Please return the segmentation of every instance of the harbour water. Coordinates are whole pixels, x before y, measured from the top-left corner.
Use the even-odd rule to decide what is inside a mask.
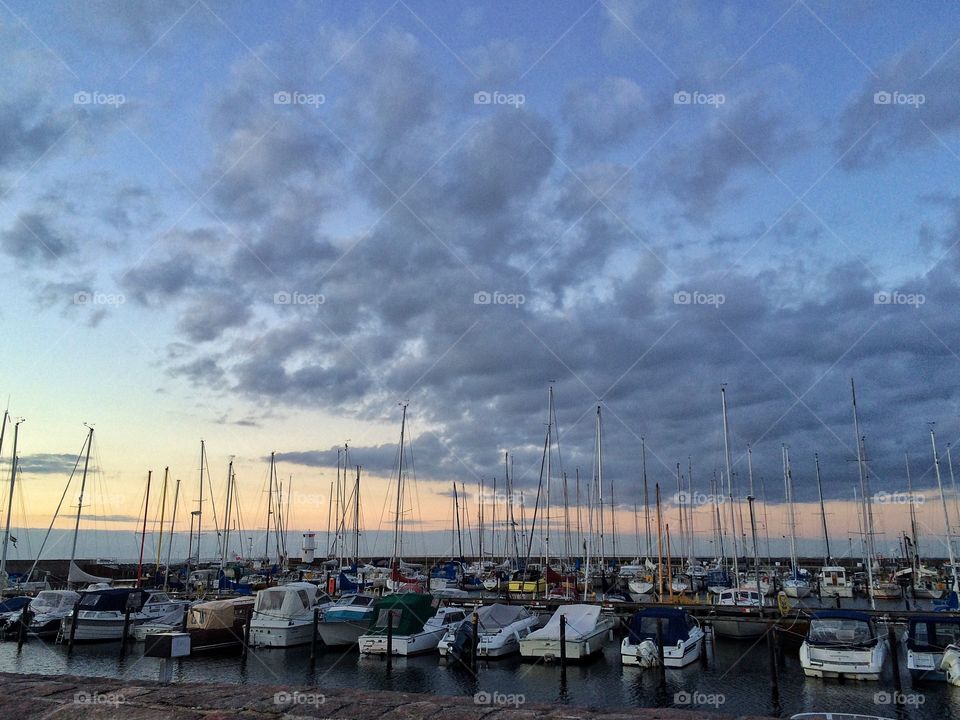
[[[409,658],[395,658],[391,670],[381,658],[362,657],[355,651],[321,653],[312,666],[309,647],[252,651],[245,662],[238,656],[195,657],[175,662],[173,681],[307,685],[322,694],[325,688],[345,687],[367,690],[389,690],[447,695],[477,696],[479,702],[503,703],[542,702],[599,707],[675,707],[737,715],[773,715],[787,718],[795,713],[820,711],[849,712],[892,718],[960,719],[960,689],[943,682],[912,686],[901,649],[902,694],[906,704],[897,707],[891,701],[896,690],[890,661],[881,682],[839,682],[804,678],[795,648],[785,648],[779,674],[779,705],[773,701],[766,641],[748,642],[718,638],[707,644],[707,661],[683,669],[666,671],[667,693],[660,691],[658,671],[620,666],[618,641],[609,643],[603,655],[586,664],[569,666],[564,674],[558,666],[527,662],[514,658],[480,663],[477,679],[468,672],[431,654]],[[120,677],[131,680],[158,678],[159,660],[142,657],[142,644],[132,646],[125,660],[118,660],[118,643],[76,646],[72,657],[68,657],[66,646],[31,640],[18,655],[15,642],[0,642],[0,669],[12,672]],[[903,609],[903,603],[886,603],[890,609]],[[866,603],[845,601],[847,607]]]

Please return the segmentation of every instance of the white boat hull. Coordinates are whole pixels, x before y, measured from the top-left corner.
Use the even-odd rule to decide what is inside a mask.
[[[700,658],[703,636],[702,630],[699,634],[693,635],[686,641],[677,645],[664,648],[663,663],[665,668],[683,668],[695,662]],[[647,666],[642,660],[641,643],[629,643],[629,638],[624,638],[621,644],[621,663],[626,666]],[[659,655],[656,660],[651,666],[657,666],[659,662]],[[656,653],[656,647],[654,643],[652,648]]]
[[[308,622],[293,622],[293,624],[252,624],[250,632],[250,643],[256,647],[273,647],[284,648],[307,644],[312,641],[313,631],[312,619]]]
[[[391,650],[392,655],[407,656],[434,651],[448,629],[441,627],[437,629],[422,632],[412,635],[393,635]],[[358,645],[361,654],[370,655],[387,655],[387,635],[377,635],[361,635],[358,639]]]
[[[806,676],[822,678],[838,678],[875,681],[879,679],[888,653],[888,646],[885,639],[880,639],[875,647],[863,650],[853,649],[832,649],[812,646],[806,641],[801,645],[800,654],[801,665]]]
[[[566,636],[564,645],[565,657],[569,660],[583,659],[601,651],[606,644],[609,631],[613,628],[614,622],[612,618],[601,618],[592,632],[581,636],[573,636],[572,632]],[[528,637],[520,641],[520,652],[523,657],[534,658],[542,658],[546,660],[561,659],[561,644],[559,639],[535,638]]]
[[[318,637],[327,647],[347,647],[356,645],[359,639],[369,628],[369,622],[358,622],[340,621],[338,622],[319,622],[318,627]]]

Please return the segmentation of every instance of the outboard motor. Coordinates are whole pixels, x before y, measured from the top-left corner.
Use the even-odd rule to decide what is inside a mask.
[[[660,665],[660,660],[658,647],[654,641],[648,639],[640,643],[637,650],[637,656],[640,667],[647,668],[656,667]]]
[[[469,668],[473,652],[473,633],[472,624],[468,622],[464,622],[460,626],[457,632],[455,639],[448,652],[448,656],[462,664],[464,667]]]

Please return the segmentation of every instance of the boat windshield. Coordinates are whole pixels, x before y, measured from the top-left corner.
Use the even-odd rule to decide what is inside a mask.
[[[821,645],[868,645],[873,643],[878,639],[869,623],[862,620],[845,618],[815,618],[811,622],[807,639],[810,643]]]
[[[915,651],[942,651],[951,644],[960,644],[960,623],[953,621],[926,621],[918,619],[910,624],[910,630],[907,641],[908,648]]]

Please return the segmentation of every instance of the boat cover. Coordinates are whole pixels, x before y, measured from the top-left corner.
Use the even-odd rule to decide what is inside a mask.
[[[478,608],[476,612],[478,616],[478,629],[482,631],[495,631],[508,626],[522,619],[530,617],[530,613],[523,606],[513,606],[496,603]],[[469,625],[472,621],[469,614],[465,625]]]
[[[665,646],[674,645],[689,638],[689,625],[686,611],[678,608],[648,608],[634,614],[631,618],[629,624],[629,644],[638,644],[646,640],[657,641],[657,621],[661,619],[663,641]]]
[[[560,618],[566,616],[566,628],[565,635],[567,640],[577,641],[594,632],[600,615],[601,608],[595,605],[574,604],[564,606],[558,609],[543,628],[530,633],[527,637],[531,639],[544,640],[560,640]]]
[[[389,613],[394,612],[392,619],[393,633],[397,635],[412,635],[422,630],[427,620],[434,615],[433,600],[429,595],[417,593],[396,593],[377,599],[374,604],[374,615],[367,633],[373,635],[386,635],[388,623]]]

